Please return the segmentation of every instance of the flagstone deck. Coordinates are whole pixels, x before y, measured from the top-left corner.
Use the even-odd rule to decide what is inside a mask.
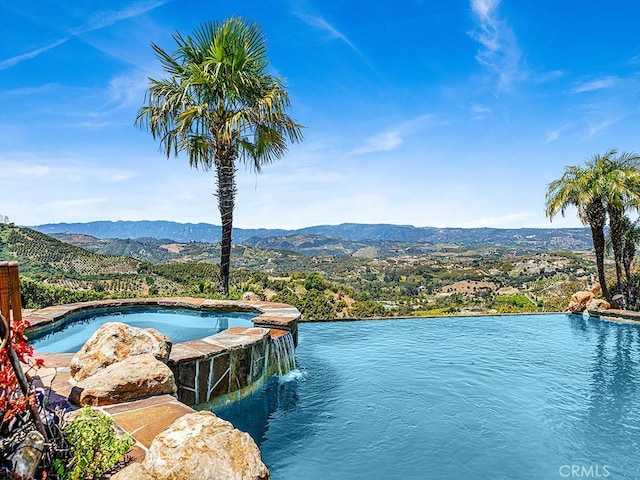
[[[260,314],[253,319],[254,327],[247,328],[235,327],[204,339],[174,344],[167,365],[173,370],[178,388],[177,398],[169,395],[162,395],[98,408],[111,416],[121,428],[131,434],[137,443],[130,454],[135,461],[141,461],[155,436],[169,426],[181,416],[196,411],[191,407],[200,404],[206,406],[235,401],[255,391],[263,381],[274,373],[271,362],[269,345],[290,332],[297,346],[297,324],[301,316],[297,309],[288,305],[261,301],[227,301],[182,297],[168,298],[152,298],[96,301],[57,306],[26,312],[25,317],[36,331],[51,328],[61,323],[70,315],[97,309],[139,306],[194,309],[199,310],[254,311]],[[67,398],[74,385],[69,366],[73,353],[40,353],[36,352],[36,357],[44,359],[44,366],[35,374],[46,389],[50,390],[51,407],[58,406],[72,415],[79,408],[69,403]]]

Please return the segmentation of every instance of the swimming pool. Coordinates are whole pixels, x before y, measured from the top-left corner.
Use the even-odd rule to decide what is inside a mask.
[[[272,379],[258,394],[215,413],[252,434],[274,479],[488,479],[637,478],[640,467],[640,326],[562,315],[514,316],[300,324],[300,341],[296,354],[299,369],[279,381]]]
[[[258,313],[250,312],[199,311],[185,309],[179,309],[155,307],[126,307],[98,309],[71,315],[55,328],[46,332],[29,335],[30,342],[38,352],[54,352],[59,353],[79,351],[92,334],[102,325],[108,322],[120,322],[140,328],[154,328],[170,338],[174,344],[206,337],[235,326],[244,327],[249,327],[253,326],[252,320]]]

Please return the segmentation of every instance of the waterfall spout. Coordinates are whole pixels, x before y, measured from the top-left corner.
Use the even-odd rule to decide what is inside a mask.
[[[285,334],[277,337],[273,339],[274,356],[273,358],[277,366],[276,371],[279,376],[283,376],[288,372],[295,369],[296,365],[295,360],[295,350],[293,337],[290,331]]]

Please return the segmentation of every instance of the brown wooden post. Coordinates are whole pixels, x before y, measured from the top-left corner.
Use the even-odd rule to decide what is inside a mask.
[[[22,321],[22,310],[19,275],[18,262],[9,262],[9,288],[11,292],[11,299],[12,319],[14,322],[18,322]]]
[[[10,299],[10,283],[9,262],[0,262],[0,313],[4,316],[7,321],[11,322]]]

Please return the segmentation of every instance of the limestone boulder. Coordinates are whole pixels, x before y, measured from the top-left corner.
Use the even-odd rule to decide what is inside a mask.
[[[85,378],[74,386],[69,396],[69,400],[77,405],[105,405],[133,400],[155,395],[167,394],[174,395],[177,390],[173,373],[169,367],[150,354],[142,354],[130,357],[101,369],[95,374]]]
[[[144,468],[141,464],[137,463],[132,463],[127,466],[110,477],[113,480],[155,480]]]
[[[580,312],[584,310],[589,302],[594,299],[594,293],[590,291],[577,291],[571,298],[567,311]]]
[[[603,299],[597,298],[595,298],[590,301],[586,304],[586,309],[590,311],[594,311],[609,310],[611,307],[610,303]]]
[[[128,357],[145,354],[150,354],[165,364],[168,360],[172,344],[169,338],[154,329],[145,329],[134,327],[118,322],[110,322],[102,325],[73,357],[70,364],[71,375],[76,381],[80,381],[94,374],[99,370]]]
[[[261,299],[256,293],[249,291],[244,293],[243,292],[242,300],[245,301],[260,301]]]
[[[176,420],[168,429],[157,435],[151,444],[142,465],[152,478],[159,480],[179,479],[184,480],[207,480],[212,479],[241,480],[262,480],[269,479],[268,469],[261,460],[260,451],[250,435],[234,428],[232,424],[207,411],[203,411],[185,415]]]

